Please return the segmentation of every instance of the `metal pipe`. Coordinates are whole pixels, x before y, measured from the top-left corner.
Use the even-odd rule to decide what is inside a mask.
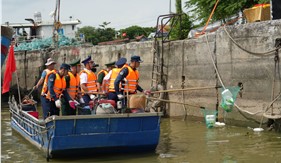
[[[189,104],[175,101],[161,99],[149,97],[147,97],[147,99],[152,100],[156,100],[170,103],[173,103],[185,105],[194,107],[201,108],[201,106],[197,105]]]

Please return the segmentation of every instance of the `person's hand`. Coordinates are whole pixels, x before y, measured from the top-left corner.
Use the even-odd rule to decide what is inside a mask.
[[[85,103],[84,99],[82,97],[79,99],[80,103]]]
[[[55,104],[57,108],[61,108],[61,101],[59,99],[55,101]]]
[[[69,100],[69,104],[72,109],[75,109],[75,101]]]
[[[117,95],[117,96],[119,100],[120,100],[124,99],[124,95],[120,94]]]
[[[94,100],[95,99],[95,95],[91,94],[90,97],[90,99]]]
[[[151,93],[151,91],[149,90],[145,90],[144,93],[146,95],[150,95]]]
[[[75,100],[72,100],[75,102],[75,106],[79,105],[79,102]]]
[[[34,90],[38,88],[36,84],[33,88]]]

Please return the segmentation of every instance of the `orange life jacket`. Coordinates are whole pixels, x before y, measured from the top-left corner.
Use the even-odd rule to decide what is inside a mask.
[[[48,80],[49,75],[56,72],[56,70],[52,70],[52,71],[48,69],[43,70],[47,72],[45,77],[44,80],[43,86],[41,91],[41,95],[43,96],[47,94],[48,88],[48,84],[47,86]]]
[[[128,75],[126,76],[127,82],[123,84],[124,88],[121,88],[125,91],[123,92],[127,92],[127,91],[132,94],[136,93],[139,77],[139,73],[138,70],[133,70],[130,66],[126,65],[124,65],[122,69],[124,69],[126,66],[128,69]]]
[[[67,88],[67,91],[71,98],[74,99],[75,99],[78,93],[78,88],[80,80],[80,77],[77,73],[75,77],[72,72],[68,72],[68,74],[70,78],[69,84],[69,88]]]
[[[98,78],[99,76],[102,72],[103,74],[104,72],[104,78],[108,73],[108,71],[103,69],[99,71],[97,75]],[[105,89],[107,89],[103,91],[106,91],[108,90],[108,85],[109,85],[108,81],[105,81],[104,85],[105,83]],[[103,81],[102,79],[102,83],[99,84],[102,84],[103,82]],[[98,80],[99,80],[100,79],[98,79]]]
[[[80,73],[81,76],[82,73],[86,73],[87,75],[87,83],[85,83],[87,88],[88,88],[88,91],[92,91],[96,92],[98,91],[97,84],[97,78],[94,72],[93,72],[89,70],[84,69],[84,71],[83,69]],[[82,88],[81,86],[81,92],[84,93],[86,92],[82,89]]]
[[[113,68],[112,71],[109,81],[109,85],[108,90],[110,92],[115,92],[114,83],[118,75],[122,68]],[[120,87],[121,89],[121,84]]]
[[[53,88],[57,98],[59,98],[63,91],[64,89],[65,91],[66,86],[66,82],[64,76],[62,79],[60,76],[57,72],[54,73],[56,76],[54,83],[54,87]],[[47,99],[52,100],[54,100],[51,97],[50,90],[48,90],[48,92],[46,96]]]

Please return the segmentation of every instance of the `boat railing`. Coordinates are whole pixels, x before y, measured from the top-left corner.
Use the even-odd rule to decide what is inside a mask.
[[[43,133],[49,132],[47,131],[53,127],[49,127],[47,128],[45,124],[45,121],[40,120],[32,116],[25,111],[20,110],[16,103],[17,102],[9,102],[9,105],[13,105],[10,107],[10,111],[12,115],[11,118],[12,122],[13,122],[27,134],[27,135],[32,136],[36,136],[40,134],[45,134]]]
[[[45,121],[47,123],[51,121],[60,120],[78,119],[96,119],[107,118],[111,118],[134,117],[141,117],[158,116],[163,116],[163,112],[155,112],[151,113],[127,113],[115,114],[111,114],[95,115],[97,114],[91,115],[76,115],[60,116],[54,115],[46,118]]]

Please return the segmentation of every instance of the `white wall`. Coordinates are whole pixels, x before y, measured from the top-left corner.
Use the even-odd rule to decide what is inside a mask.
[[[53,33],[53,26],[49,25],[51,26],[44,26],[40,27],[37,31],[37,35],[43,36],[41,37],[44,38],[52,37]],[[73,38],[75,37],[75,33],[77,29],[76,25],[74,25],[74,30],[72,30],[72,25],[63,25],[62,27],[64,31],[64,35],[68,37]]]

